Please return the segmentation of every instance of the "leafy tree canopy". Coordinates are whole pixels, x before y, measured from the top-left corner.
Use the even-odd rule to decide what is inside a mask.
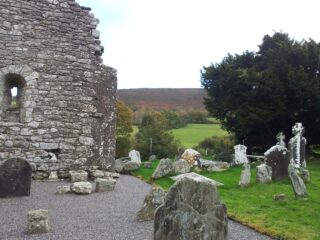
[[[275,136],[279,131],[283,131],[289,139],[292,135],[291,128],[295,122],[302,122],[306,129],[306,137],[310,143],[320,143],[320,137],[320,77],[316,75],[319,65],[320,44],[312,40],[298,42],[291,38],[286,33],[276,32],[271,36],[265,35],[257,53],[247,51],[240,55],[229,55],[223,59],[221,63],[212,64],[201,71],[201,84],[208,91],[208,96],[205,100],[205,106],[212,115],[221,121],[224,128],[229,131],[235,133],[238,142],[244,142],[249,148],[258,147],[263,151],[276,142]]]

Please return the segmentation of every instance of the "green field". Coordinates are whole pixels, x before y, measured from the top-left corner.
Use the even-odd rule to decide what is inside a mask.
[[[246,188],[242,188],[238,187],[238,183],[241,172],[241,167],[233,167],[224,172],[209,173],[204,171],[200,174],[224,183],[225,185],[218,188],[221,198],[227,205],[229,217],[245,224],[261,232],[280,239],[297,240],[320,240],[320,158],[316,161],[308,162],[308,167],[311,177],[311,182],[306,184],[310,196],[306,199],[296,199],[289,180],[270,184],[257,184],[255,181],[255,166],[252,164],[251,179],[251,185]],[[147,169],[141,168],[132,174],[152,184],[159,185],[166,189],[172,185],[173,181],[167,177],[152,181],[151,176],[159,161],[154,161],[151,169]],[[288,197],[286,201],[273,201],[273,195],[283,193]]]
[[[227,132],[222,129],[221,128],[220,124],[188,124],[186,127],[172,130],[174,137],[179,140],[182,144],[183,147],[187,148],[191,148],[199,144],[203,139],[208,138],[214,136],[220,137],[221,136],[228,136],[228,132]]]

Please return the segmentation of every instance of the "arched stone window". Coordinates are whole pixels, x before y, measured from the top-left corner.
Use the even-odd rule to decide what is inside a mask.
[[[21,120],[21,110],[23,106],[24,101],[25,89],[24,90],[25,84],[25,79],[21,76],[17,74],[11,73],[9,73],[4,76],[4,80],[3,89],[1,89],[3,92],[2,104],[2,108],[4,112],[4,119],[5,121],[14,122],[20,122]]]

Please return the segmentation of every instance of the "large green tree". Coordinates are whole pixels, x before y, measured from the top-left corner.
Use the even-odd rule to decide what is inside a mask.
[[[222,122],[223,127],[236,135],[238,142],[243,142],[252,149],[252,147],[259,147],[263,150],[275,143],[275,135],[282,130],[290,138],[291,134],[291,128],[295,122],[302,122],[306,128],[306,136],[310,143],[320,143],[320,130],[319,126],[320,120],[320,78],[317,74],[319,64],[320,44],[312,40],[298,42],[290,38],[287,33],[277,32],[272,35],[265,35],[258,52],[245,52],[240,55],[229,55],[220,63],[203,68],[201,83],[208,92],[208,96],[205,100],[205,104],[208,111]]]

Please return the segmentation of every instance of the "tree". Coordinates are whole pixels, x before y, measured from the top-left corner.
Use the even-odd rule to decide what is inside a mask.
[[[116,138],[116,156],[117,158],[127,156],[129,151],[131,147],[131,134],[133,130],[132,126],[133,116],[132,110],[128,107],[121,101],[117,100],[116,104],[117,112],[117,117]]]
[[[175,141],[173,135],[169,131],[169,126],[168,121],[162,113],[158,112],[147,112],[144,116],[141,124],[139,127],[139,131],[136,136],[136,149],[140,151],[142,159],[147,159],[150,154],[155,154],[159,158],[167,157],[171,157],[175,156],[178,152],[178,148],[179,146],[177,141]]]
[[[298,42],[290,38],[287,33],[277,32],[271,36],[265,35],[257,53],[247,51],[240,55],[228,55],[220,64],[213,64],[208,67],[204,67],[201,73],[201,83],[208,92],[208,96],[205,100],[205,105],[208,111],[222,122],[222,126],[227,130],[235,133],[238,142],[244,142],[249,148],[258,147],[264,150],[275,142],[275,136],[280,131],[284,131],[287,137],[291,136],[291,128],[295,122],[302,122],[306,128],[306,136],[310,143],[319,143],[320,128],[318,128],[320,121],[320,80],[316,74],[320,50],[320,45],[312,40]]]

